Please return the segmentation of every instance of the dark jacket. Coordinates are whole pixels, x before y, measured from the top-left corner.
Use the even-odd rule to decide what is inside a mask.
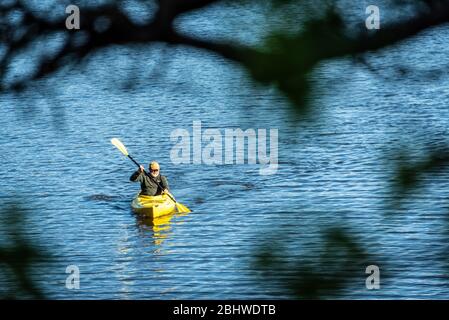
[[[157,177],[147,177],[146,173],[142,173],[138,170],[131,175],[130,181],[136,182],[140,182],[141,186],[141,194],[146,195],[153,196],[162,194],[163,189],[169,189],[168,181],[166,177],[159,174]],[[157,181],[160,185],[159,187],[155,181]]]

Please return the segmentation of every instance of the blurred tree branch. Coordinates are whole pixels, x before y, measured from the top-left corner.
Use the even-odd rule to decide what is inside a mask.
[[[203,41],[178,34],[173,27],[173,21],[179,15],[202,7],[217,1],[213,0],[181,1],[183,0],[158,1],[159,7],[153,19],[148,24],[139,24],[132,22],[126,14],[122,12],[117,3],[104,5],[93,8],[81,8],[81,31],[67,30],[65,26],[65,17],[54,20],[49,20],[36,15],[22,0],[17,0],[8,5],[0,5],[0,16],[3,22],[0,26],[1,35],[0,44],[6,49],[0,61],[0,73],[2,82],[1,89],[20,89],[25,87],[30,81],[41,78],[56,71],[68,63],[78,63],[87,55],[107,46],[142,43],[161,42],[173,44],[183,44],[207,49],[213,51],[233,60],[242,60],[239,54],[241,49],[228,44]],[[43,57],[38,65],[34,74],[26,78],[8,85],[4,83],[4,77],[11,60],[24,49],[33,43],[41,40],[40,36],[63,31],[68,37],[60,49],[51,56]],[[10,25],[6,18],[11,12],[19,10],[24,16],[18,25]],[[102,32],[97,31],[95,24],[99,17],[110,22],[108,28]],[[75,38],[79,31],[85,32],[87,41],[80,45]]]
[[[157,0],[158,8],[150,22],[141,24],[133,22],[119,6],[120,1],[95,7],[81,8],[81,31],[72,31],[65,28],[65,16],[55,19],[47,19],[36,13],[22,0],[13,0],[8,3],[0,5],[0,16],[2,20],[0,27],[1,35],[0,46],[5,48],[0,60],[1,90],[22,89],[33,80],[39,79],[51,74],[67,64],[78,64],[83,58],[99,49],[114,45],[146,44],[160,42],[176,45],[183,45],[206,50],[238,63],[247,68],[256,80],[263,83],[274,84],[299,107],[308,90],[308,74],[320,61],[346,56],[357,55],[387,47],[414,36],[424,30],[449,22],[449,2],[438,0],[416,1],[417,14],[411,18],[391,24],[373,32],[362,28],[358,31],[348,30],[340,14],[331,6],[327,7],[328,12],[321,18],[310,18],[299,33],[293,35],[273,34],[263,47],[251,47],[237,42],[229,43],[195,37],[178,32],[174,27],[174,22],[180,15],[201,9],[222,1],[218,0]],[[13,58],[32,44],[41,40],[41,36],[62,31],[67,36],[59,50],[52,54],[41,58],[34,73],[11,83],[5,83],[5,75]],[[22,12],[23,18],[16,24],[8,22],[7,16],[13,12]],[[110,22],[106,30],[98,31],[96,27],[99,17]],[[76,41],[77,33],[83,31],[87,40],[81,44]],[[305,1],[285,1],[302,6]],[[284,1],[270,1],[273,5],[280,6]]]

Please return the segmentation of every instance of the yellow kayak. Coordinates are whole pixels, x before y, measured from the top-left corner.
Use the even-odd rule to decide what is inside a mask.
[[[131,206],[136,212],[145,216],[149,218],[156,218],[170,214],[176,212],[176,207],[175,203],[169,196],[165,195],[152,196],[142,195],[138,194],[132,201]]]

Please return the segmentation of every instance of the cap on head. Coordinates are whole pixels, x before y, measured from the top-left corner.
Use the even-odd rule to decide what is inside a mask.
[[[159,166],[158,162],[154,161],[152,161],[149,166],[150,170],[160,170],[160,166]]]

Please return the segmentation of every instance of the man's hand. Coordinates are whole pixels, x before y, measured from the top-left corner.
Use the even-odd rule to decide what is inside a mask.
[[[165,189],[161,192],[164,194],[168,193],[169,192],[168,189]]]
[[[144,168],[142,165],[140,165],[139,170],[140,173],[144,172],[145,169]]]

